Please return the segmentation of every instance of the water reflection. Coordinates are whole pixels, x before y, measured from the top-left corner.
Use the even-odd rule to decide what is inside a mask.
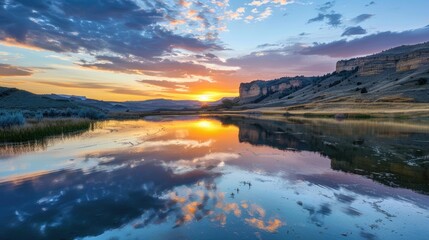
[[[258,146],[268,146],[283,150],[301,151],[305,150],[319,153],[330,158],[332,169],[362,175],[387,185],[397,187],[403,187],[429,194],[429,125],[413,125],[390,122],[352,121],[339,122],[334,120],[315,120],[303,119],[273,120],[247,119],[240,117],[218,117],[225,124],[231,124],[239,127],[239,141]]]
[[[235,117],[218,117],[214,119],[188,116],[184,118],[150,118],[143,121],[106,121],[96,129],[76,137],[54,142],[40,151],[0,155],[0,233],[8,239],[228,239],[283,239],[287,238],[318,239],[334,239],[346,237],[350,239],[423,239],[429,232],[425,223],[429,220],[428,171],[428,126],[391,123],[318,121],[312,120],[266,120]]]

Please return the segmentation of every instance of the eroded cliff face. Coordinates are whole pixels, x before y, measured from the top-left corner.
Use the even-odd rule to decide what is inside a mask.
[[[292,78],[285,77],[280,79],[269,81],[265,81],[259,80],[248,83],[241,83],[239,88],[240,100],[241,103],[257,102],[261,101],[270,96],[276,95],[276,97],[280,97],[296,90],[306,86],[310,83],[309,78],[302,77],[298,77]]]
[[[379,74],[386,71],[402,72],[406,71],[419,69],[420,67],[429,66],[429,43],[419,44],[420,45],[399,47],[371,56],[339,61],[336,66],[336,72],[346,71],[350,71],[358,68],[358,74],[362,76],[370,76]]]
[[[371,56],[339,61],[335,72],[326,74],[322,76],[306,77],[302,76],[288,77],[267,81],[260,80],[241,84],[239,89],[240,95],[237,104],[251,108],[255,107],[286,106],[302,104],[313,102],[322,102],[339,101],[335,99],[342,99],[341,102],[348,100],[352,102],[367,101],[400,101],[425,103],[429,102],[429,43],[397,47]]]

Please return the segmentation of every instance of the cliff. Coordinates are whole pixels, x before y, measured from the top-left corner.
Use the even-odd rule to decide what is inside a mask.
[[[300,76],[294,77],[285,77],[278,79],[266,81],[259,80],[240,84],[238,103],[244,108],[272,107],[297,105],[311,103],[338,102],[408,102],[429,103],[429,42],[415,45],[397,47],[374,55],[346,60],[342,60],[337,63],[335,72],[323,76],[309,77]]]
[[[286,77],[269,81],[256,80],[249,83],[241,83],[239,89],[240,99],[240,103],[257,103],[262,101],[266,101],[270,99],[278,99],[302,88],[308,85],[312,82],[313,78],[311,77],[295,76],[297,77]]]
[[[403,46],[392,49],[370,56],[339,61],[336,65],[336,72],[347,71],[358,69],[358,75],[368,76],[380,74],[386,71],[402,72],[406,71],[415,70],[423,66],[429,66],[429,42],[416,45],[408,46]]]

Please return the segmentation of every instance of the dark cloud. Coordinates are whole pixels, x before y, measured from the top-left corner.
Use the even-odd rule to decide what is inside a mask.
[[[332,13],[325,14],[323,13],[319,13],[318,16],[308,20],[308,23],[310,23],[322,21],[326,21],[327,24],[333,27],[338,27],[342,22],[342,16],[341,14],[332,12]]]
[[[82,61],[80,65],[84,67],[119,72],[138,74],[143,74],[152,76],[175,77],[181,78],[182,77],[187,77],[192,75],[199,76],[211,76],[220,71],[210,69],[202,65],[190,61],[184,62],[173,61],[167,59],[161,60],[157,59],[154,61],[140,61],[137,59],[132,59],[120,57],[104,56],[97,56],[95,61],[92,62]],[[217,57],[214,55],[201,55],[201,57],[212,59]]]
[[[319,12],[317,16],[311,19],[309,19],[307,23],[319,22],[326,21],[327,24],[332,27],[338,27],[342,22],[342,15],[334,11],[330,11],[328,14],[328,10],[334,7],[335,3],[335,1],[329,1],[317,8]]]
[[[262,48],[271,47],[275,47],[279,46],[279,44],[265,43],[267,44],[262,44],[257,46],[257,48]]]
[[[20,67],[14,66],[8,64],[4,64],[0,63],[0,77],[9,76],[29,76],[33,74],[33,72],[31,69],[27,68]]]
[[[0,40],[11,41],[30,46],[57,52],[86,52],[94,55],[100,52],[110,52],[125,56],[131,55],[147,59],[151,59],[173,51],[176,47],[193,51],[201,51],[222,48],[213,41],[202,41],[191,35],[180,35],[161,27],[161,23],[168,22],[169,18],[178,14],[176,10],[159,1],[150,2],[144,1],[144,7],[131,0],[92,1],[78,0],[64,0],[60,1],[40,0],[21,0],[17,1],[1,1],[0,6]]]
[[[235,74],[240,75],[248,80],[261,79],[267,79],[285,76],[308,75],[316,75],[325,72],[331,72],[335,65],[335,59],[327,58],[315,58],[311,56],[305,56],[300,53],[304,47],[299,44],[278,48],[254,52],[247,55],[236,58],[227,59],[227,64],[238,66],[242,69]]]
[[[328,43],[320,43],[310,47],[301,49],[301,53],[307,55],[322,55],[339,58],[346,57],[351,57],[370,54],[402,45],[410,45],[429,41],[429,27],[422,28],[400,32],[392,32],[390,31],[377,33],[360,38],[347,41],[345,39]]]
[[[349,36],[358,35],[362,35],[367,33],[367,31],[360,26],[355,26],[357,27],[350,27],[346,28],[342,35],[340,36]]]
[[[319,11],[324,12],[325,12],[333,7],[334,7],[335,3],[335,1],[328,1],[318,8]]]
[[[376,4],[375,1],[372,1],[370,2],[364,6],[368,7],[372,5]]]
[[[373,14],[362,14],[357,16],[351,20],[352,22],[357,24],[362,22],[374,16]]]
[[[130,89],[125,87],[115,86],[105,83],[82,82],[76,82],[72,83],[60,82],[38,81],[36,82],[38,83],[53,86],[65,88],[89,89],[99,90],[103,89],[109,92],[119,94],[139,96],[160,97],[168,97],[161,94],[156,93],[152,91],[144,91],[136,89]]]

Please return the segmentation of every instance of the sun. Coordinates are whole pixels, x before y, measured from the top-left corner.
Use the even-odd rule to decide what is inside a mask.
[[[207,95],[199,95],[198,98],[198,100],[202,102],[206,102],[210,101],[210,97]]]

